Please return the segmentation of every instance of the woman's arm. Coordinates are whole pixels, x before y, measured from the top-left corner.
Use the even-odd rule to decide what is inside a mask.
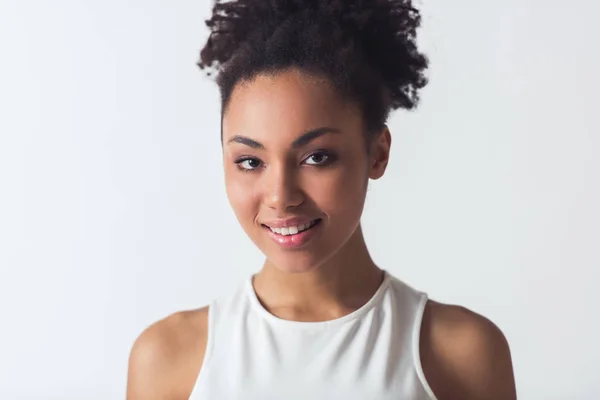
[[[497,326],[484,317],[461,307],[446,305],[429,301],[426,308],[421,329],[420,351],[422,364],[427,380],[439,400],[461,399],[466,400],[516,400],[516,391],[511,356],[506,338]]]
[[[208,307],[199,310],[180,312],[171,315],[155,323],[142,332],[135,342],[130,353],[127,383],[127,400],[187,400],[191,393],[203,360],[207,337],[208,315]]]

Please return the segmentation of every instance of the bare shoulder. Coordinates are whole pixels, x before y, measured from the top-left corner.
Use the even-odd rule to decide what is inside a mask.
[[[425,310],[421,330],[420,350],[423,369],[429,384],[439,400],[452,399],[487,399],[510,400],[516,399],[515,385],[511,357],[508,343],[502,331],[488,319],[463,307],[429,301]]]
[[[191,393],[203,361],[208,332],[208,307],[193,310],[181,311],[170,315],[154,323],[145,329],[134,342],[129,358],[127,385],[127,400],[150,400],[155,399],[176,400],[187,399]]]

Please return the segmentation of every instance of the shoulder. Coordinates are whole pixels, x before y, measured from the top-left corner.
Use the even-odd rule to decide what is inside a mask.
[[[426,306],[422,321],[420,345],[421,361],[426,378],[439,400],[450,399],[516,399],[515,387],[511,357],[508,343],[504,335],[498,327],[488,319],[463,307],[429,301]]]
[[[145,329],[137,338],[133,344],[129,358],[127,385],[127,400],[133,400],[170,399],[174,400],[187,399],[193,388],[203,360],[208,334],[208,306],[201,309],[182,311],[172,314],[154,323]]]

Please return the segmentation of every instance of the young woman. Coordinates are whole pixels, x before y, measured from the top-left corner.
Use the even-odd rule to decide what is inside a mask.
[[[212,32],[201,54],[200,67],[217,67],[222,103],[222,146],[227,194],[241,226],[267,258],[261,270],[242,285],[204,308],[175,313],[147,328],[135,342],[130,356],[127,395],[128,400],[322,399],[516,399],[509,347],[501,331],[487,319],[461,307],[436,303],[376,265],[367,251],[360,224],[369,179],[378,179],[385,173],[392,137],[385,123],[390,110],[415,107],[419,89],[425,85],[426,58],[417,50],[414,37],[421,18],[409,0],[218,0],[207,23]]]

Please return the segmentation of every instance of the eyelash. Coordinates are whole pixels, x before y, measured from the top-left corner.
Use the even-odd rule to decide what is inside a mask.
[[[248,156],[244,156],[234,161],[240,171],[245,172],[254,172],[258,170],[263,163],[261,160],[255,157]],[[307,160],[316,155],[321,155],[327,158],[323,163],[319,164],[308,164],[311,166],[322,168],[329,166],[337,160],[337,156],[331,152],[324,150],[318,150],[311,153],[311,154],[304,158],[303,163]],[[257,161],[261,164],[255,168],[244,168],[240,165],[246,161]]]

